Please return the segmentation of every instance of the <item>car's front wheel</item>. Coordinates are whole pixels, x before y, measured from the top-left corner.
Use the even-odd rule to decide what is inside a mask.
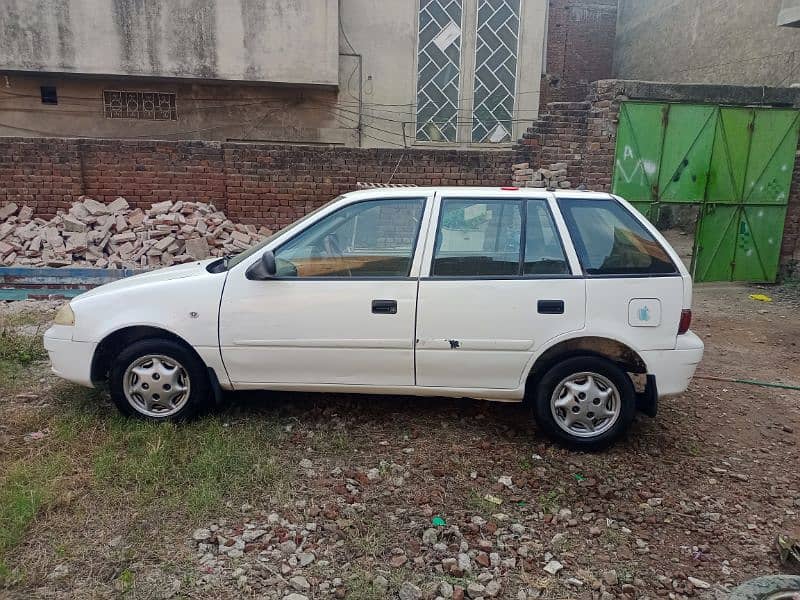
[[[111,370],[110,387],[112,400],[121,412],[127,415],[154,421],[183,421],[199,413],[208,406],[210,393],[209,378],[204,366],[194,353],[179,343],[166,339],[147,339],[133,343],[122,351],[115,361]]]
[[[588,355],[569,358],[551,367],[540,379],[534,391],[533,406],[534,415],[539,425],[551,437],[571,448],[590,451],[603,449],[613,444],[627,431],[633,419],[635,411],[635,390],[628,374],[611,361],[602,357]]]

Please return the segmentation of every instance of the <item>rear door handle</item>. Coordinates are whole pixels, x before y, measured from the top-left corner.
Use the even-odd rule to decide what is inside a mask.
[[[538,313],[543,314],[563,314],[564,312],[565,305],[563,300],[538,300]]]
[[[379,314],[397,314],[397,300],[381,300],[377,299],[372,301],[372,313]]]

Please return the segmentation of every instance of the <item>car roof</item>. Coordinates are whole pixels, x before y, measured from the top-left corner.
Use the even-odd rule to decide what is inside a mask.
[[[520,198],[546,198],[550,197],[595,200],[612,200],[613,196],[606,192],[598,192],[570,189],[548,190],[544,188],[518,187],[480,187],[458,186],[431,186],[419,187],[399,185],[385,188],[379,187],[363,189],[345,193],[342,197],[349,200],[406,197],[416,194],[428,196],[435,192],[443,196],[463,197],[467,196],[471,197]]]

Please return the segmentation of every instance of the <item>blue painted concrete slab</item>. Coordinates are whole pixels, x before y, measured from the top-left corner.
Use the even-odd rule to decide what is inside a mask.
[[[12,300],[35,299],[54,297],[72,298],[88,290],[103,284],[144,272],[144,270],[87,268],[80,267],[69,268],[0,267],[0,300]]]

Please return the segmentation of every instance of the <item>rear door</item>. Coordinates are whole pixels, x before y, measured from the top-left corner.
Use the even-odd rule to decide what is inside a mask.
[[[572,273],[578,262],[572,250],[565,250],[559,230],[560,216],[554,214],[549,197],[506,194],[485,194],[437,196],[426,248],[419,288],[416,342],[416,379],[419,386],[477,389],[515,389],[521,386],[526,367],[535,351],[553,337],[584,327],[585,309],[584,279]]]

